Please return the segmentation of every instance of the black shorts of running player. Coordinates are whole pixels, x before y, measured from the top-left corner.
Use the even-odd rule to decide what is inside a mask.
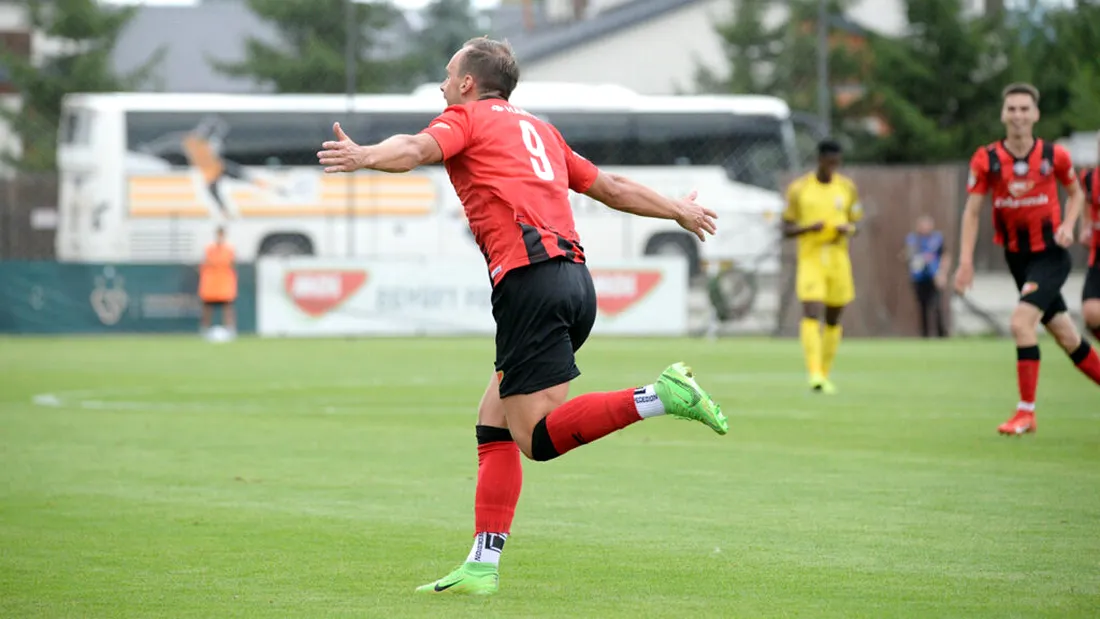
[[[230,303],[226,301],[212,301],[208,302],[204,302],[203,305],[207,307],[212,309],[221,308],[223,309],[229,305]]]
[[[1020,300],[1038,308],[1043,314],[1041,322],[1045,325],[1058,314],[1069,311],[1061,291],[1072,269],[1072,261],[1069,252],[1060,246],[1056,246],[1037,253],[1021,253],[1005,252],[1005,258],[1020,293]]]
[[[596,294],[592,277],[586,265],[560,258],[556,258],[515,269],[507,273],[493,289],[491,297],[494,317],[497,326],[495,367],[500,378],[499,397],[532,393],[572,380],[580,375],[574,356],[591,333],[597,315]]]
[[[1100,299],[1100,262],[1096,262],[1087,271],[1084,285],[1082,293],[1082,300],[1084,301]]]

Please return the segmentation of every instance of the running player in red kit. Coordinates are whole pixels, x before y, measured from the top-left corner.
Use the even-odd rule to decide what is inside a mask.
[[[970,162],[969,193],[962,222],[960,258],[954,286],[961,295],[973,282],[973,257],[979,226],[979,217],[985,194],[992,192],[995,242],[1004,246],[1006,260],[1021,296],[1011,319],[1011,329],[1016,342],[1018,383],[1020,399],[1015,415],[998,428],[999,433],[1013,435],[1036,431],[1035,404],[1040,358],[1036,326],[1041,322],[1082,372],[1100,385],[1100,358],[1078,331],[1068,312],[1061,290],[1071,270],[1071,259],[1067,249],[1075,241],[1074,229],[1084,198],[1068,153],[1064,148],[1034,137],[1033,128],[1039,117],[1039,92],[1032,85],[1012,84],[1003,91],[1002,121],[1007,129],[1007,138],[977,149]],[[1067,189],[1069,198],[1063,222],[1058,193],[1059,182]]]
[[[585,194],[613,208],[636,215],[672,219],[703,240],[715,231],[715,213],[694,203],[694,194],[680,201],[671,200],[631,180],[604,172],[570,149],[556,128],[507,102],[519,79],[519,69],[508,44],[479,37],[468,42],[450,60],[442,89],[448,107],[417,136],[397,135],[373,146],[358,146],[335,125],[336,141],[326,142],[318,156],[326,172],[349,172],[360,169],[401,172],[442,160],[465,210],[470,227],[486,259],[492,287],[491,300],[496,327],[496,366],[479,407],[476,431],[479,465],[475,496],[475,540],[465,563],[443,578],[416,589],[423,592],[490,594],[498,591],[498,564],[520,494],[522,475],[520,452],[535,461],[548,461],[645,418],[664,414],[703,423],[722,436],[728,432],[728,423],[718,404],[695,382],[691,369],[679,362],[668,367],[653,385],[605,393],[590,393],[568,400],[569,383],[580,374],[573,356],[589,335],[596,316],[596,293],[573,221],[569,190]]]
[[[1081,182],[1086,198],[1085,214],[1082,219],[1081,243],[1088,247],[1088,269],[1082,293],[1082,313],[1086,327],[1099,342],[1100,340],[1100,165],[1082,172]],[[1100,152],[1100,131],[1097,135],[1098,154]]]

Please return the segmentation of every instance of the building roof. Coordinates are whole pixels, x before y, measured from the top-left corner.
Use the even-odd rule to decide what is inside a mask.
[[[248,39],[253,38],[278,47],[280,40],[277,28],[251,11],[244,0],[221,0],[187,5],[162,5],[140,6],[121,34],[112,55],[112,68],[121,73],[130,72],[147,62],[159,48],[164,48],[165,56],[151,83],[141,86],[144,91],[156,90],[169,92],[224,93],[271,92],[271,87],[246,78],[228,76],[219,72],[211,65],[211,61],[236,62],[244,59]],[[379,53],[400,53],[402,47],[409,42],[410,23],[406,14],[376,38]]]

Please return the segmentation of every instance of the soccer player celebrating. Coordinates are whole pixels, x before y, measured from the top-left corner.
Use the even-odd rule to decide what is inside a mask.
[[[1097,340],[1100,341],[1100,165],[1082,172],[1081,182],[1086,196],[1087,207],[1082,218],[1081,243],[1089,247],[1088,254],[1088,269],[1082,294],[1082,310],[1086,326]],[[1100,152],[1100,132],[1097,132],[1098,152]]]
[[[854,298],[854,284],[850,259],[848,238],[856,233],[856,224],[862,217],[857,188],[853,181],[837,172],[841,162],[841,148],[834,140],[824,140],[819,144],[817,169],[793,181],[787,192],[787,206],[783,215],[784,237],[797,237],[796,293],[803,307],[800,334],[811,390],[831,394],[837,390],[828,377],[842,336],[841,316],[844,309]]]
[[[970,161],[969,192],[962,221],[960,256],[954,287],[961,295],[971,286],[973,279],[973,256],[979,228],[979,218],[985,194],[992,192],[995,241],[1004,247],[1006,260],[1020,294],[1019,301],[1011,317],[1011,328],[1017,347],[1017,372],[1020,399],[1015,415],[997,428],[1001,434],[1015,435],[1036,431],[1035,406],[1040,356],[1036,325],[1041,322],[1082,372],[1100,385],[1100,357],[1081,336],[1069,315],[1061,290],[1071,270],[1071,259],[1067,249],[1074,241],[1074,229],[1084,198],[1068,152],[1060,146],[1034,137],[1033,128],[1039,117],[1039,91],[1029,84],[1011,84],[1004,90],[1001,119],[1006,128],[1006,138],[977,149]],[[1059,202],[1058,183],[1067,189],[1069,195],[1064,222]]]
[[[674,220],[702,240],[715,232],[715,213],[694,203],[695,194],[673,201],[629,179],[604,172],[570,149],[556,128],[508,102],[519,78],[519,69],[509,44],[480,37],[467,42],[451,59],[441,89],[448,106],[418,135],[397,135],[371,146],[356,144],[335,124],[336,141],[325,142],[318,157],[326,172],[352,172],[360,168],[403,173],[419,166],[443,161],[487,264],[496,330],[496,366],[479,406],[476,434],[479,464],[475,496],[475,536],[467,561],[441,579],[419,587],[417,591],[486,594],[497,592],[499,559],[511,525],[521,489],[522,474],[520,452],[534,461],[548,461],[643,419],[663,415],[701,422],[722,436],[728,432],[728,423],[718,404],[696,383],[691,369],[682,363],[671,364],[652,385],[568,398],[569,382],[580,375],[574,356],[589,335],[597,313],[595,289],[574,224],[568,191],[583,193],[615,209],[637,215]]]

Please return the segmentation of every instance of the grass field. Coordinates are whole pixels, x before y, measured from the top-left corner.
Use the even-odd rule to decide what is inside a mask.
[[[1044,341],[1038,435],[1003,439],[994,430],[1016,403],[1013,347],[1008,341],[845,341],[834,374],[841,394],[826,398],[805,392],[797,342],[747,338],[722,341],[593,339],[580,356],[583,375],[573,393],[650,383],[669,361],[687,359],[730,416],[732,433],[720,438],[703,426],[662,418],[645,421],[549,463],[525,462],[525,488],[502,562],[501,592],[490,599],[416,596],[412,588],[441,576],[463,560],[470,545],[476,452],[473,429],[477,402],[492,368],[489,340],[240,341],[219,347],[194,338],[0,339],[0,617],[141,617],[553,617],[1060,618],[1100,616],[1100,394],[1053,345]]]

